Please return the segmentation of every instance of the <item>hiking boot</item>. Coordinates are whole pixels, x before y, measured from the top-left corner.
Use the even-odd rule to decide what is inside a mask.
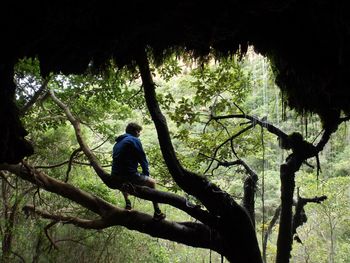
[[[129,200],[126,201],[125,209],[127,210],[131,210],[132,208],[131,201]]]
[[[166,217],[166,215],[164,213],[160,212],[154,212],[153,220],[158,221],[164,220]]]

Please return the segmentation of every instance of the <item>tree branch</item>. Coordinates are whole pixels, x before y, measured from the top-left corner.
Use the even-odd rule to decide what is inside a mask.
[[[53,221],[51,222],[47,225],[44,228],[44,232],[49,241],[51,245],[49,251],[51,250],[51,247],[55,247],[53,248],[58,249],[57,245],[55,243],[51,237],[48,232],[49,229],[56,224],[57,224],[57,221]]]
[[[218,217],[217,229],[225,241],[222,245],[223,253],[230,261],[243,262],[261,262],[261,257],[254,229],[249,217],[245,210],[234,201],[232,197],[210,182],[204,177],[189,171],[183,168],[176,155],[170,136],[169,130],[164,116],[161,111],[159,104],[156,97],[155,86],[149,66],[147,55],[145,50],[140,50],[136,57],[136,61],[140,71],[147,106],[157,131],[160,146],[163,156],[165,162],[171,175],[178,185],[186,192],[198,198],[211,214]],[[250,253],[243,255],[237,251],[243,251],[248,249],[250,246]],[[237,235],[244,238],[245,239],[236,238]]]
[[[212,115],[211,118],[214,120],[239,118],[237,119],[247,119],[253,126],[258,125],[262,127],[267,129],[270,133],[274,134],[278,137],[283,139],[287,139],[288,135],[278,128],[265,120],[264,118],[260,119],[256,117],[250,115],[244,114],[231,114],[233,115],[217,116]]]
[[[253,125],[250,125],[238,132],[234,135],[227,139],[223,142],[217,147],[215,148],[213,156],[212,157],[211,156],[212,160],[208,167],[204,173],[205,174],[207,173],[211,166],[215,158],[217,153],[221,147],[223,147],[226,143],[231,142],[232,142],[234,138],[235,138],[252,128],[253,128]]]
[[[299,243],[303,243],[302,242],[298,236],[296,231],[298,227],[303,225],[307,220],[307,217],[305,212],[304,207],[308,203],[320,203],[327,199],[327,196],[323,196],[311,198],[302,198],[299,194],[299,189],[297,189],[297,193],[298,199],[296,203],[295,213],[293,217],[293,227],[292,232],[294,236],[294,239],[298,241]]]
[[[3,171],[0,171],[0,176],[11,188],[15,189],[16,187],[10,183],[10,182]]]
[[[17,175],[23,179],[33,183],[48,191],[59,195],[75,202],[95,213],[100,216],[100,219],[90,220],[51,215],[35,208],[42,216],[52,220],[68,222],[77,226],[92,229],[101,229],[117,225],[125,226],[126,228],[148,234],[156,237],[163,238],[192,246],[212,249],[222,254],[222,249],[218,244],[222,243],[221,238],[215,230],[201,223],[182,222],[172,222],[165,220],[159,222],[154,220],[152,216],[147,214],[132,210],[130,211],[118,208],[108,203],[102,199],[85,192],[71,185],[50,177],[24,163],[23,165],[14,165],[0,164],[0,170],[7,170]],[[206,212],[196,207],[188,206],[188,201],[184,198],[179,198],[175,195],[168,195],[164,193],[167,198],[177,198],[176,201],[181,201],[178,206],[185,206],[188,211],[195,211],[192,213],[205,213],[207,218]],[[33,210],[35,206],[26,206],[26,209]],[[152,189],[145,187],[148,191],[152,192]],[[153,194],[157,194],[154,190]]]
[[[47,77],[43,82],[39,89],[35,92],[31,99],[21,108],[19,112],[20,116],[24,116],[29,109],[34,105],[40,96],[47,87],[48,84],[50,80],[50,77]]]
[[[69,178],[69,174],[71,170],[72,164],[73,161],[75,157],[81,150],[80,146],[79,148],[75,149],[72,153],[69,159],[68,163],[68,167],[66,173],[66,177],[64,182],[68,182]]]
[[[176,195],[159,191],[145,187],[141,186],[133,185],[132,189],[134,190],[129,192],[138,197],[149,200],[154,201],[161,203],[167,203],[172,205],[186,212],[190,215],[199,220],[207,223],[213,221],[210,217],[208,212],[206,212],[195,206],[188,206],[188,202],[186,199]],[[113,177],[104,171],[98,160],[89,148],[85,142],[81,134],[80,125],[79,121],[72,114],[67,106],[63,103],[54,95],[53,91],[50,91],[50,95],[54,101],[65,113],[68,119],[71,123],[75,131],[76,137],[81,149],[87,157],[91,164],[97,174],[108,187],[115,189],[125,190],[122,182],[118,182],[118,177]]]
[[[265,233],[264,232],[263,245],[263,254],[264,262],[268,262],[266,260],[266,255],[267,241],[271,233],[273,228],[277,222],[278,219],[280,215],[281,210],[281,206],[278,206],[276,209],[272,219],[271,220]]]

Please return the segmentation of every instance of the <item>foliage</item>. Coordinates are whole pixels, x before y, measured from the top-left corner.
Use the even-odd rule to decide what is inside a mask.
[[[201,173],[205,171],[208,178],[240,201],[243,195],[243,184],[248,175],[242,166],[218,167],[219,161],[244,160],[257,174],[259,178],[256,195],[256,224],[258,237],[262,236],[280,203],[279,166],[288,155],[288,151],[279,149],[275,136],[257,127],[234,138],[231,143],[221,144],[248,126],[245,120],[227,119],[218,121],[210,120],[212,116],[239,114],[244,113],[268,120],[288,133],[299,131],[309,141],[317,140],[321,125],[316,116],[297,114],[284,108],[282,97],[274,83],[272,71],[267,60],[248,52],[249,56],[240,60],[234,57],[204,64],[195,64],[171,55],[166,62],[153,73],[157,82],[158,98],[167,116],[174,145],[179,158],[185,168]],[[143,124],[142,142],[151,164],[151,175],[156,178],[162,190],[184,194],[170,176],[162,157],[151,119],[146,110],[138,75],[125,69],[117,69],[112,65],[104,74],[66,75],[51,75],[46,89],[40,90],[44,82],[39,75],[39,65],[37,60],[23,60],[16,66],[17,102],[20,109],[24,109],[35,93],[40,92],[38,99],[23,117],[23,121],[30,132],[29,136],[35,147],[35,154],[28,160],[53,177],[72,184],[121,208],[125,204],[119,191],[110,190],[97,178],[80,152],[72,156],[73,151],[78,148],[74,132],[62,112],[47,95],[47,89],[52,90],[70,109],[82,124],[82,133],[98,158],[109,169],[111,161],[111,149],[114,142],[114,137],[122,133],[126,122],[135,120]],[[57,244],[57,250],[42,231],[49,221],[35,217],[26,218],[18,209],[18,219],[13,230],[14,241],[12,250],[28,261],[34,261],[31,251],[35,250],[40,262],[197,262],[209,261],[210,251],[191,248],[163,240],[158,240],[118,226],[100,231],[84,230],[65,224],[56,224],[47,231]],[[297,230],[303,244],[295,244],[292,262],[346,262],[349,249],[347,245],[350,237],[349,212],[349,173],[348,158],[350,151],[348,125],[341,125],[338,133],[320,156],[322,172],[317,181],[316,169],[305,165],[297,176],[297,185],[303,198],[326,194],[329,198],[322,204],[309,204],[305,207],[309,221]],[[20,204],[33,202],[50,211],[60,211],[66,215],[93,215],[75,204],[48,192],[41,191],[35,194],[32,190]],[[277,224],[269,237],[267,249],[269,262],[274,260]],[[179,221],[187,220],[189,216],[165,205],[166,215]],[[140,211],[152,213],[151,203],[134,198],[133,205]],[[16,190],[20,192],[26,190],[27,184],[18,184]],[[221,257],[213,252],[212,257],[213,262],[220,262]],[[7,220],[3,212],[0,221],[2,229]],[[14,204],[17,195],[11,195],[8,204]],[[67,165],[70,157],[74,157],[70,171]],[[11,258],[15,263],[16,255],[12,254]],[[315,166],[315,160],[310,160],[310,164]],[[7,184],[2,180],[2,186]]]

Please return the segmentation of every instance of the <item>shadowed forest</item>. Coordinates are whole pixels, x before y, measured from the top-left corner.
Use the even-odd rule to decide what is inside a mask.
[[[24,127],[30,132],[27,136],[36,152],[18,166],[0,166],[1,186],[0,225],[3,262],[226,262],[226,250],[212,243],[223,240],[214,231],[203,228],[203,233],[209,233],[208,241],[201,242],[201,236],[194,231],[193,242],[187,239],[193,234],[179,236],[180,227],[198,230],[205,224],[211,226],[216,219],[207,214],[205,199],[197,198],[175,182],[163,157],[167,149],[161,149],[153,115],[150,114],[149,97],[142,92],[147,86],[143,75],[133,69],[116,67],[112,62],[107,71],[100,74],[88,71],[85,75],[69,75],[51,74],[45,78],[41,77],[37,59],[23,59],[15,66],[16,102]],[[296,170],[292,210],[293,216],[292,233],[291,262],[330,262],[334,263],[349,262],[350,246],[350,169],[348,160],[350,155],[350,128],[346,118],[339,123],[338,130],[327,138],[327,144],[323,144],[323,127],[318,115],[307,112],[297,113],[287,107],[285,95],[276,87],[274,72],[268,60],[250,50],[243,57],[235,56],[218,60],[208,58],[207,64],[182,56],[170,56],[160,67],[150,58],[150,70],[154,83],[159,108],[165,117],[176,156],[184,169],[200,174],[215,187],[218,195],[227,195],[242,207],[251,220],[261,255],[265,262],[275,262],[279,243],[281,204],[281,175],[283,171],[283,163],[294,158],[292,152],[300,153],[297,144],[320,145],[316,153],[300,161],[300,169]],[[123,133],[126,124],[133,120],[144,127],[140,138],[149,161],[151,176],[157,180],[159,193],[153,195],[145,190],[131,190],[133,211],[124,211],[124,200],[120,190],[108,187],[99,167],[110,173],[115,137]],[[160,226],[152,225],[152,230],[146,227],[153,212],[151,201],[156,199],[167,216],[167,222]],[[213,198],[210,208],[222,205]],[[96,215],[113,219],[99,221]],[[230,221],[239,228],[239,221]]]

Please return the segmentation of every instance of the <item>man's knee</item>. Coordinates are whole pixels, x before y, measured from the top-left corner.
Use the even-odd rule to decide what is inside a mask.
[[[155,180],[149,177],[147,179],[147,186],[149,186],[151,188],[155,188],[156,184]]]

